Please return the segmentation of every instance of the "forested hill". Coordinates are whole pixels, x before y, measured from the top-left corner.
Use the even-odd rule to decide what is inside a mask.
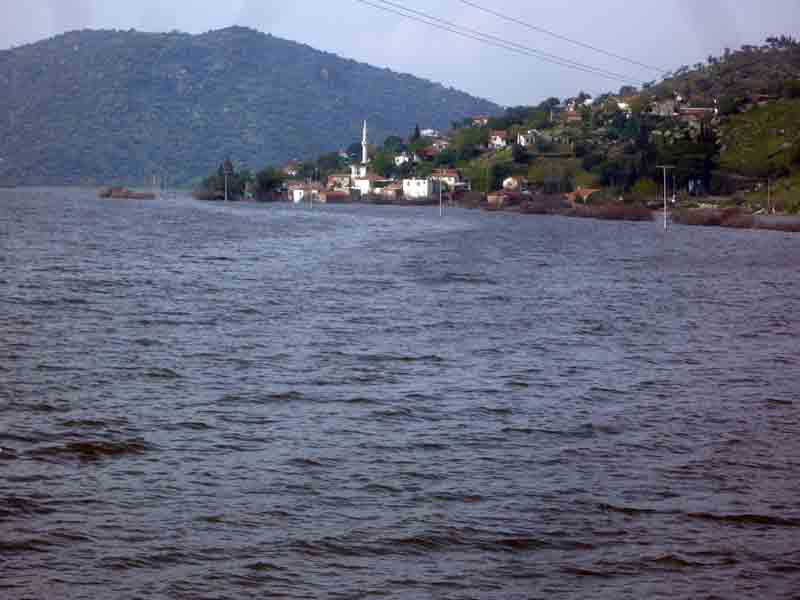
[[[473,114],[496,114],[497,105],[419,78],[363,64],[245,28],[235,27],[199,35],[86,30],[64,34],[42,42],[0,52],[0,180],[28,183],[136,183],[158,174],[180,182],[205,174],[225,156],[254,168],[295,158],[301,159],[346,146],[359,139],[362,119],[369,119],[372,141],[381,142],[388,134],[404,134],[415,126],[447,128],[451,122]]]

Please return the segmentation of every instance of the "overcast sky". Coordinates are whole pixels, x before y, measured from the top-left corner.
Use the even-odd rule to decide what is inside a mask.
[[[196,33],[233,25],[244,25],[347,57],[438,81],[504,105],[531,104],[549,96],[569,96],[582,89],[593,94],[620,88],[620,82],[560,67],[470,40],[383,12],[351,0],[310,0],[294,3],[283,0],[0,0],[0,49],[43,39],[68,30],[87,28],[138,29],[148,31],[178,30]],[[515,18],[641,62],[670,69],[703,60],[710,54],[720,54],[724,48],[759,43],[771,33],[797,35],[800,30],[800,0],[480,0],[474,2]],[[609,69],[641,82],[657,78],[657,74],[498,19],[455,0],[393,0],[399,4],[436,15],[480,31],[576,61]]]

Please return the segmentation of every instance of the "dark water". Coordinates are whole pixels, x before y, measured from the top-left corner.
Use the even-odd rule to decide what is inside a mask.
[[[677,227],[664,237],[657,224],[629,224],[453,211],[439,221],[435,209],[339,208],[200,204],[187,199],[150,202],[96,200],[91,192],[17,190],[0,196],[0,598],[614,598],[796,598],[800,592],[800,235]]]

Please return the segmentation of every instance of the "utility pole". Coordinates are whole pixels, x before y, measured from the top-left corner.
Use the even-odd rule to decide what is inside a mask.
[[[772,214],[771,190],[771,178],[769,177],[767,178],[768,198],[768,205],[767,210],[768,214]]]
[[[662,165],[656,167],[663,170],[664,202],[664,230],[667,231],[668,227],[668,218],[667,195],[667,172],[676,168],[673,166]]]
[[[224,184],[225,202],[227,202],[229,198],[229,193],[228,180],[233,171],[233,165],[229,157],[223,164],[224,178]]]
[[[443,218],[443,196],[442,181],[441,176],[438,182],[439,190],[439,216]]]

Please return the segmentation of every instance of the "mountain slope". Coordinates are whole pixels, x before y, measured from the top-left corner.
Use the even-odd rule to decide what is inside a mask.
[[[235,27],[200,35],[105,31],[74,32],[0,53],[0,114],[0,179],[29,183],[141,182],[155,174],[182,182],[206,173],[226,155],[253,168],[294,158],[306,158],[359,140],[361,120],[369,119],[372,141],[382,141],[386,135],[405,133],[417,124],[440,128],[468,115],[497,112],[495,104],[412,76],[370,66],[241,27]]]

